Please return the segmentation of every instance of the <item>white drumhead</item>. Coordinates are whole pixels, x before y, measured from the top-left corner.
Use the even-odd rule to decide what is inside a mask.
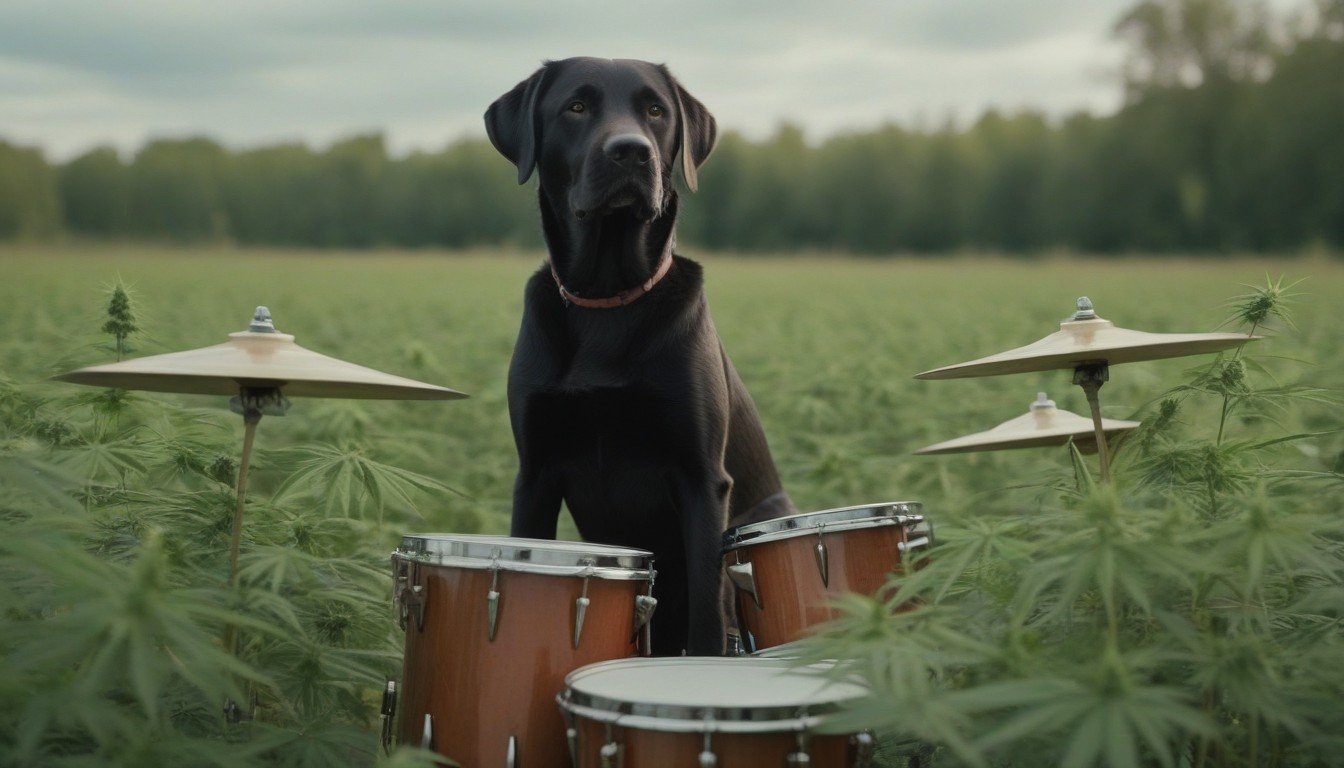
[[[818,712],[833,709],[837,704],[867,696],[868,688],[854,682],[832,681],[822,676],[833,666],[825,663],[796,668],[788,660],[759,658],[682,657],[675,658],[628,659],[592,665],[572,673],[567,680],[572,699],[595,709],[628,709],[628,705],[642,710],[661,709],[664,716],[675,717],[677,710],[684,709],[691,718],[702,717],[693,710],[743,710],[742,719],[761,719],[752,715],[752,711],[804,710]]]

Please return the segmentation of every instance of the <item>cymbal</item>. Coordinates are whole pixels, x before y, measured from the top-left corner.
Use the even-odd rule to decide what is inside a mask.
[[[1235,333],[1152,333],[1116,327],[1112,322],[1097,316],[1089,300],[1084,296],[1078,300],[1078,310],[1070,319],[1060,323],[1060,330],[1028,345],[971,361],[934,369],[917,374],[916,379],[945,379],[989,376],[1069,368],[1090,364],[1116,364],[1206,354],[1228,349],[1262,337]]]
[[[249,330],[230,334],[227,342],[213,346],[83,368],[53,377],[58,380],[89,385],[185,394],[238,395],[241,388],[282,388],[286,396],[337,398],[412,400],[443,400],[465,398],[465,393],[382,372],[326,356],[297,345],[293,335],[276,332],[267,309],[259,306]]]
[[[1028,413],[1005,422],[989,430],[960,437],[925,447],[913,452],[919,455],[944,454],[1064,445],[1071,439],[1085,452],[1096,451],[1096,441],[1093,420],[1059,408],[1043,392],[1038,394]],[[1141,422],[1120,420],[1102,419],[1103,430],[1108,437],[1137,428]]]

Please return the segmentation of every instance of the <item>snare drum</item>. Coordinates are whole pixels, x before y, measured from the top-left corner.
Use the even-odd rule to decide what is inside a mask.
[[[399,695],[392,690],[384,703],[384,744],[389,743],[394,710],[400,709],[397,732],[400,742],[429,748],[469,768],[560,768],[565,765],[563,722],[553,703],[567,674],[583,665],[630,656],[647,648],[647,627],[654,607],[652,557],[648,551],[592,544],[485,536],[428,534],[405,536],[393,555],[394,605],[405,633],[405,655]]]
[[[917,552],[931,546],[932,530],[917,502],[889,502],[780,517],[730,529],[723,536],[724,565],[736,592],[741,638],[747,653],[802,639],[811,627],[835,617],[830,602],[843,593],[875,594],[890,573],[903,563],[916,564]]]
[[[857,683],[826,680],[827,663],[794,669],[787,661],[757,658],[675,657],[611,661],[585,667],[569,675],[557,701],[567,720],[567,736],[574,768],[665,768],[669,766],[724,766],[734,768],[809,766],[816,768],[847,768],[870,765],[874,741],[867,732],[844,734],[826,731],[827,720],[848,703],[868,695],[868,688]]]

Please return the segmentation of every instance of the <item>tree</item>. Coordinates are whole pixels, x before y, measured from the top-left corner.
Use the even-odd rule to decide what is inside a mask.
[[[1269,75],[1274,51],[1266,9],[1260,4],[1239,4],[1232,0],[1144,0],[1122,16],[1114,28],[1116,35],[1127,42],[1130,48],[1122,76],[1129,99],[1139,98],[1154,88],[1191,87],[1207,83],[1261,80]]]
[[[84,235],[105,237],[124,233],[127,227],[129,182],[127,169],[114,148],[102,147],[88,151],[60,168],[59,185],[60,199],[68,228],[73,232]]]
[[[32,239],[48,237],[56,233],[61,227],[60,205],[57,193],[56,174],[38,149],[20,147],[0,141],[0,239]]]

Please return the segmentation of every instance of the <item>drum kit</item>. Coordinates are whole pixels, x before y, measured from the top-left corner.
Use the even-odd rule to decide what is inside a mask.
[[[869,693],[863,682],[837,674],[835,663],[801,664],[794,644],[834,617],[834,599],[846,593],[875,594],[894,571],[921,567],[933,543],[933,530],[919,502],[899,501],[804,513],[730,528],[723,536],[723,567],[736,595],[738,646],[726,657],[649,658],[648,631],[655,618],[655,565],[648,551],[598,544],[445,533],[406,535],[391,556],[393,610],[405,636],[402,677],[387,683],[382,703],[382,744],[412,744],[440,753],[468,768],[648,768],[673,765],[847,768],[872,764],[874,736],[835,724],[835,715]],[[232,409],[244,417],[245,435],[230,553],[230,587],[235,585],[248,460],[260,416],[282,414],[289,405],[285,395],[395,399],[454,399],[466,396],[456,391],[386,374],[310,352],[276,331],[265,307],[258,308],[251,327],[219,346],[86,368],[56,378],[76,383],[192,394],[233,394]],[[935,454],[1059,445],[1070,443],[1098,451],[1103,481],[1109,481],[1108,438],[1138,427],[1137,422],[1102,419],[1097,392],[1114,364],[1217,352],[1259,337],[1228,333],[1156,334],[1122,329],[1100,318],[1085,297],[1059,331],[1025,347],[919,374],[922,379],[960,378],[1070,368],[1089,401],[1091,420],[1059,409],[1042,392],[1026,414],[991,429],[929,446],[915,453]],[[923,751],[908,763],[922,766]]]

